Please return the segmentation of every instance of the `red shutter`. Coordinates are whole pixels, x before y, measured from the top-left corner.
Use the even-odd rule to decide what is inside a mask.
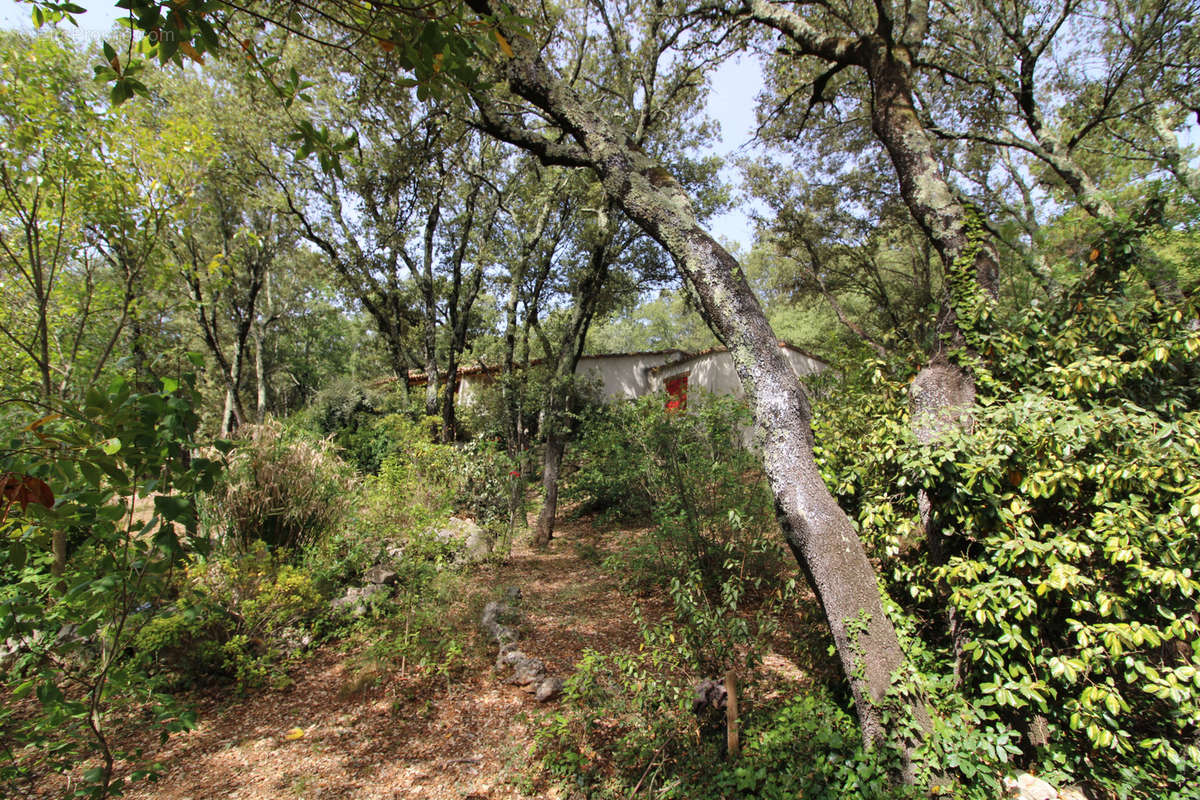
[[[667,398],[666,409],[669,411],[686,409],[688,376],[686,374],[667,379],[664,383],[667,394]]]

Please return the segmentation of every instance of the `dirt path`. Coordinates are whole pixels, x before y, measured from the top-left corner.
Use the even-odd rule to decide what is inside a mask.
[[[494,649],[479,645],[466,678],[416,694],[395,675],[366,686],[346,655],[328,647],[294,669],[291,688],[252,694],[244,698],[211,698],[201,702],[199,730],[173,736],[160,751],[147,754],[166,767],[157,784],[139,785],[126,796],[140,800],[206,800],[218,798],[362,798],[517,798],[529,764],[534,724],[545,709],[516,687],[506,685],[493,667]],[[632,621],[632,600],[598,564],[617,534],[597,532],[587,520],[565,524],[547,553],[535,553],[520,544],[506,564],[484,568],[471,579],[476,588],[497,597],[502,586],[521,587],[526,630],[521,649],[544,660],[551,674],[567,677],[586,647],[606,651],[635,646],[637,632]],[[287,732],[299,727],[302,737],[288,739]]]

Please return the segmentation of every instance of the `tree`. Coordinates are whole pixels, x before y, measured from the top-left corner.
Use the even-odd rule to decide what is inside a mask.
[[[635,146],[619,117],[595,112],[572,85],[550,66],[534,41],[502,26],[498,29],[509,47],[494,60],[493,69],[521,104],[505,114],[488,95],[476,91],[484,129],[535,154],[545,163],[591,169],[598,176],[609,199],[670,253],[694,289],[710,324],[730,350],[755,418],[765,466],[785,538],[808,575],[828,621],[845,675],[850,683],[865,740],[876,744],[885,738],[880,711],[894,672],[904,661],[897,637],[880,601],[874,570],[853,528],[824,485],[813,457],[809,403],[778,348],[777,340],[736,260],[697,223],[690,196],[666,167]],[[642,10],[649,46],[681,36],[688,25],[664,6],[651,4]],[[486,0],[474,0],[470,6],[485,19],[494,19]]]

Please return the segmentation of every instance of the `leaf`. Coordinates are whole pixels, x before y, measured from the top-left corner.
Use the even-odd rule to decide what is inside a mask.
[[[33,431],[45,424],[59,418],[61,415],[57,413],[52,413],[37,420],[22,428],[22,431]]]
[[[203,56],[196,50],[190,42],[186,41],[180,41],[177,48],[195,62],[202,65],[204,64]]]
[[[514,58],[515,55],[509,43],[500,31],[498,29],[493,32],[502,52],[509,58]]]
[[[173,521],[186,521],[192,512],[193,506],[191,499],[187,497],[172,495],[159,495],[154,498],[155,511],[166,520]]]
[[[305,736],[305,731],[298,726],[287,731],[284,736],[285,739],[291,741],[297,740]]]

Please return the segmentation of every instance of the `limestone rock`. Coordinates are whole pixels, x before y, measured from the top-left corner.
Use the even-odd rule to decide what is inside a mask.
[[[491,554],[493,543],[488,532],[469,519],[451,517],[445,526],[435,532],[434,536],[442,542],[450,546],[458,558],[470,563],[485,559]]]
[[[561,695],[564,686],[562,679],[557,677],[552,676],[545,679],[538,685],[535,695],[535,700],[540,703],[548,702],[555,699]]]
[[[348,587],[342,597],[333,599],[330,604],[331,611],[358,617],[365,615],[370,605],[388,594],[387,586],[372,583],[364,587]]]
[[[395,571],[380,565],[369,568],[364,574],[363,579],[366,584],[374,584],[391,586],[397,583],[398,576]]]
[[[512,662],[513,672],[512,683],[519,686],[527,686],[541,683],[546,677],[545,665],[539,658],[522,655],[523,657]]]
[[[1009,777],[1004,781],[1009,797],[1019,800],[1057,800],[1059,795],[1055,788],[1045,781],[1027,773],[1019,773],[1015,778]]]
[[[727,690],[723,682],[712,679],[707,679],[698,683],[695,689],[693,703],[693,713],[699,714],[707,709],[723,711],[726,707],[727,699]]]

